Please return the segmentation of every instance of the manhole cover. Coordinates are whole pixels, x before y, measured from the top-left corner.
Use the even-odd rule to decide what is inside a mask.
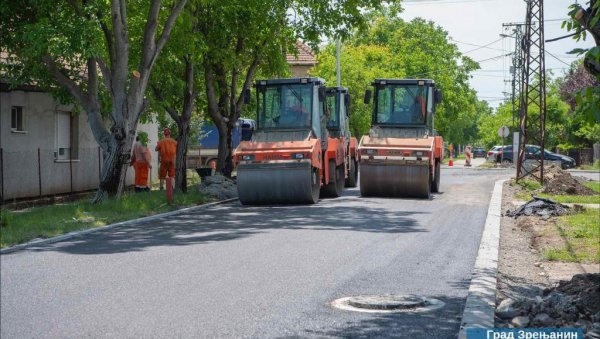
[[[443,307],[444,303],[436,299],[412,295],[401,295],[388,294],[384,295],[364,295],[341,298],[332,302],[332,306],[340,309],[352,311],[374,313],[378,312],[382,313],[403,312],[422,312],[431,311]]]

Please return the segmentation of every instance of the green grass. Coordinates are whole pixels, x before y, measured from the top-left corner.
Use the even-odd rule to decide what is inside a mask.
[[[2,210],[0,222],[0,247],[2,248],[25,242],[37,238],[47,238],[67,233],[73,231],[98,227],[121,221],[147,216],[174,210],[181,207],[205,203],[207,198],[190,187],[187,194],[175,194],[173,204],[166,204],[165,191],[154,191],[136,194],[127,192],[120,200],[111,199],[100,204],[91,204],[88,199],[70,203],[30,208],[25,210],[17,211]]]
[[[577,262],[600,263],[600,246],[599,242],[600,236],[600,212],[596,209],[589,209],[576,214],[560,217],[557,224],[558,230],[560,234],[564,239],[566,244],[563,248],[551,248],[544,251],[544,256],[549,260],[553,260],[569,262]]]
[[[540,189],[542,186],[538,181],[526,179],[523,179],[518,182],[518,183],[520,186],[526,190],[531,192],[532,191]]]
[[[600,170],[600,160],[596,160],[593,165],[583,165],[579,167],[579,169],[584,170]]]
[[[580,195],[557,195],[539,194],[539,196],[552,199],[560,203],[567,203],[590,204],[600,204],[600,183],[594,182],[587,182],[582,184],[590,188],[598,193],[597,195],[586,195],[588,196]]]
[[[597,192],[600,193],[600,182],[587,182],[583,184],[583,185],[588,187]]]
[[[556,195],[542,194],[538,194],[537,196],[550,199],[560,203],[564,203],[587,204],[600,204],[600,195],[582,196],[584,195]]]
[[[534,193],[534,191],[540,189],[541,185],[537,181],[525,179],[518,181],[518,185],[524,189],[515,194],[515,199],[527,201],[531,200],[533,195],[539,196],[539,197],[551,199],[557,202],[562,203],[591,204],[600,204],[600,183],[592,182],[583,183],[584,185],[599,193],[598,195],[591,195],[587,196],[581,195],[553,195],[542,193]],[[510,184],[515,185],[514,181]]]

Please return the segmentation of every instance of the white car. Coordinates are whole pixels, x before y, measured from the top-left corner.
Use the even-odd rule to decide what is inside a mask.
[[[497,157],[495,156],[499,153],[498,152],[504,147],[500,145],[495,145],[497,146],[493,146],[487,153],[486,156],[486,160],[489,162],[495,162]]]

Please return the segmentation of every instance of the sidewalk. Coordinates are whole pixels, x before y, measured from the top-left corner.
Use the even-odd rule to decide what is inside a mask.
[[[450,168],[454,167],[459,168],[470,168],[466,166],[465,165],[465,159],[453,159],[453,166],[445,165],[441,165],[444,167]],[[480,166],[481,165],[486,162],[486,158],[475,158],[477,159],[472,159],[471,164],[471,168],[475,168]]]

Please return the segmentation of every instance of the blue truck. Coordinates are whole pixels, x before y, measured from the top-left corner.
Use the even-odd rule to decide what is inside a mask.
[[[188,151],[187,162],[188,160],[188,168],[195,168],[208,167],[216,169],[218,152],[219,138],[219,132],[215,125],[211,123],[205,123],[201,128],[201,132],[196,144],[191,146]],[[232,140],[234,150],[241,141],[250,140],[255,127],[255,121],[251,119],[240,118],[232,133],[233,140]]]

